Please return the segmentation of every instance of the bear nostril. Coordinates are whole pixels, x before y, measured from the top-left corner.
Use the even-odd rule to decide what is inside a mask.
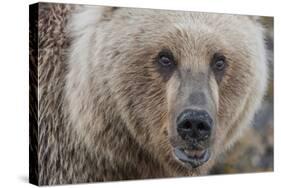
[[[210,136],[211,130],[211,128],[209,124],[204,122],[201,122],[197,124],[198,135],[199,134],[200,136],[198,137],[205,139],[206,139]]]
[[[186,121],[183,125],[183,129],[187,130],[191,130],[192,128],[192,123],[190,121]]]
[[[200,131],[209,131],[210,127],[211,126],[209,126],[205,123],[201,122],[197,125],[197,129]]]

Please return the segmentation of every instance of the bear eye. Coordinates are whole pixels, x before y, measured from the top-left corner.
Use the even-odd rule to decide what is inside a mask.
[[[224,69],[225,65],[225,64],[224,60],[218,60],[217,62],[216,60],[215,66],[216,70],[221,71]]]
[[[159,59],[159,63],[163,66],[166,67],[171,65],[172,63],[171,59],[170,58],[165,56],[161,56]]]
[[[167,50],[163,50],[165,51],[161,51],[158,56],[158,63],[163,67],[171,67],[175,65],[173,56],[171,52]]]
[[[225,56],[221,55],[216,53],[217,54],[214,54],[212,62],[212,65],[211,65],[214,71],[219,72],[223,71],[226,67]]]

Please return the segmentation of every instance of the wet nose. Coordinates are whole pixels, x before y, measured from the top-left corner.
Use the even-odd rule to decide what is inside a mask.
[[[177,123],[177,131],[181,138],[184,140],[194,139],[199,141],[200,140],[204,140],[209,138],[211,134],[213,123],[213,121],[208,112],[199,110],[194,110],[188,109],[184,111],[178,116],[176,123]]]

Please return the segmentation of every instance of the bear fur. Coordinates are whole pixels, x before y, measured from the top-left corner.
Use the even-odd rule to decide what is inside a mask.
[[[249,125],[261,103],[267,84],[266,50],[264,45],[263,28],[255,18],[246,16],[193,12],[90,6],[51,4],[39,3],[38,66],[39,82],[38,91],[39,105],[38,175],[39,185],[48,185],[136,179],[205,175],[215,162],[216,158],[234,144]],[[230,58],[226,73],[219,85],[212,76],[208,81],[214,105],[217,122],[211,157],[207,163],[197,168],[187,168],[176,161],[171,154],[171,145],[168,139],[171,125],[169,115],[174,109],[175,98],[179,85],[179,77],[171,75],[164,77],[156,70],[153,60],[162,46],[178,52],[177,59],[181,62],[182,69],[189,69],[193,72],[197,72],[205,67],[208,53],[222,49]]]

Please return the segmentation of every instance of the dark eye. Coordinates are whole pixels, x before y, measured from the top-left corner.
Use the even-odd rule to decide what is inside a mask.
[[[175,65],[173,56],[171,52],[167,50],[163,50],[165,51],[161,51],[158,56],[158,63],[163,67],[170,67]]]
[[[168,57],[164,56],[162,56],[159,58],[159,62],[161,65],[166,67],[171,65],[172,64],[172,60]]]
[[[225,56],[218,54],[214,54],[214,56],[212,62],[212,67],[214,70],[215,71],[219,71],[219,72],[224,70],[226,67]]]
[[[220,71],[224,70],[225,64],[224,60],[219,60],[215,62],[215,66],[216,70]]]

